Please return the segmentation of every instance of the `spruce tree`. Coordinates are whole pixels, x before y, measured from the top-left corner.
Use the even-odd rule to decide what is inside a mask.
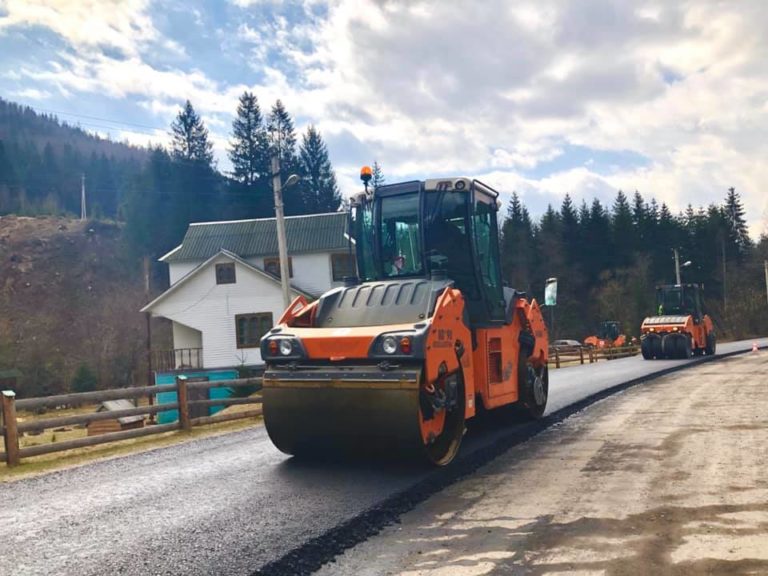
[[[337,211],[341,201],[335,177],[328,155],[327,149],[320,134],[311,124],[303,136],[299,154],[299,172],[302,177],[300,188],[302,195],[305,213],[320,213]]]
[[[535,256],[533,252],[534,245],[533,228],[527,209],[522,205],[516,192],[513,191],[507,210],[507,215],[502,226],[501,255],[503,277],[509,285],[521,290],[531,290],[531,269]]]
[[[279,160],[281,176],[284,182],[292,174],[299,172],[298,161],[296,154],[296,138],[294,125],[291,117],[280,100],[277,100],[270,112],[267,125],[269,143],[270,157],[277,155]],[[286,214],[293,215],[305,213],[300,186],[293,186],[283,190],[283,201]]]
[[[581,248],[579,240],[579,229],[578,216],[572,200],[570,194],[566,194],[563,200],[560,211],[561,217],[561,224],[562,240],[564,248],[568,257],[571,262],[576,262]]]
[[[728,235],[729,241],[734,250],[737,257],[741,259],[752,245],[748,232],[748,228],[744,216],[745,212],[739,195],[732,186],[728,191],[723,208],[723,215],[728,227]]]
[[[381,186],[385,184],[385,178],[380,164],[375,160],[373,164],[372,171],[372,176],[371,185],[374,190]]]
[[[257,97],[252,93],[246,91],[240,96],[236,117],[232,125],[232,138],[228,152],[229,157],[233,167],[232,175],[236,181],[248,187],[269,181],[270,171],[269,144],[266,130]]]
[[[625,267],[629,265],[631,260],[632,254],[636,247],[636,233],[633,227],[633,222],[632,211],[626,196],[623,191],[619,190],[613,206],[611,222],[612,230],[612,241],[614,246],[612,264],[618,267]]]
[[[213,163],[212,144],[209,140],[208,131],[203,122],[192,106],[191,102],[187,100],[183,108],[178,114],[171,126],[172,146],[174,159],[204,164],[212,168]]]

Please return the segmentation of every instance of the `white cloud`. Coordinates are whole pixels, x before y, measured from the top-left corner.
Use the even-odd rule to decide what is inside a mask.
[[[11,92],[11,96],[18,98],[32,100],[42,100],[50,98],[52,94],[50,92],[33,88],[29,88],[20,90]]]
[[[159,34],[148,13],[149,0],[5,0],[3,7],[7,13],[0,21],[0,32],[16,27],[42,27],[47,28],[64,38],[75,48],[90,51],[97,51],[103,48],[117,49],[126,55],[137,55],[143,44],[159,40]],[[166,41],[166,48],[179,50],[180,46]]]

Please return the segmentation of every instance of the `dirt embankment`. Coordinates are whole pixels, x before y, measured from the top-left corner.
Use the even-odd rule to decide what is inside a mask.
[[[470,478],[447,489],[402,518],[401,524],[354,548],[319,573],[339,575],[478,575],[482,574],[675,575],[768,574],[768,379],[768,353],[761,352],[701,365],[637,387],[599,403],[512,450]]]
[[[144,320],[138,311],[144,302],[143,282],[139,265],[124,256],[121,239],[121,227],[114,223],[47,217],[32,218],[5,216],[0,218],[0,369],[17,368],[23,373],[18,392],[28,396],[67,391],[75,371],[84,363],[95,373],[102,386],[129,384],[141,371],[144,345]]]

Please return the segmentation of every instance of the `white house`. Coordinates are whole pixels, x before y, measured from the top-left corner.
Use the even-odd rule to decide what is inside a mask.
[[[174,349],[170,355],[171,368],[191,367],[208,369],[261,364],[259,340],[281,316],[283,309],[275,218],[264,219],[190,224],[182,244],[161,258],[169,266],[170,288],[141,309],[153,316],[167,318],[172,322]],[[346,235],[347,213],[286,217],[286,226],[292,294],[315,298],[335,286],[340,286],[344,277],[355,274],[354,258],[350,254]]]

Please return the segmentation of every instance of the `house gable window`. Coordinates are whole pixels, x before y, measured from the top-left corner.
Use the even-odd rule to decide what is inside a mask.
[[[235,263],[222,263],[215,265],[216,283],[219,284],[232,284],[236,283],[235,267]]]
[[[235,316],[237,348],[252,348],[260,346],[260,340],[273,326],[273,317],[271,312],[262,312],[264,313],[241,314]]]
[[[355,260],[353,255],[346,253],[331,254],[332,280],[335,282],[343,281],[345,277],[355,276],[356,272]]]
[[[279,278],[281,277],[280,265],[280,261],[278,257],[273,257],[269,258],[264,258],[264,270],[269,273]],[[288,257],[289,278],[293,278],[292,259],[291,257]]]

